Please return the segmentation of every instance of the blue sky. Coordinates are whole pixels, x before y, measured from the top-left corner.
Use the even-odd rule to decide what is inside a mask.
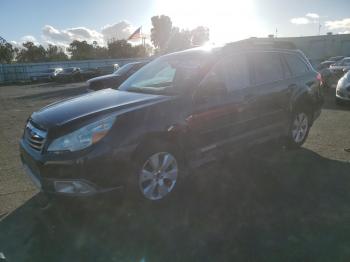
[[[102,44],[110,38],[124,38],[137,27],[142,25],[145,33],[149,32],[150,26],[150,17],[154,15],[165,14],[171,17],[175,26],[190,29],[201,24],[210,28],[212,42],[221,43],[245,38],[251,36],[266,36],[278,30],[278,36],[297,36],[318,34],[319,21],[322,25],[321,34],[330,31],[337,33],[350,32],[350,24],[349,1],[343,0],[324,1],[304,0],[285,1],[277,0],[217,0],[213,1],[195,0],[130,0],[126,1],[116,0],[70,0],[53,1],[49,0],[33,0],[29,1],[9,0],[0,0],[1,5],[0,26],[0,35],[9,41],[20,43],[26,40],[32,40],[38,43],[50,43],[66,45],[71,39],[86,40],[91,41],[95,40]]]

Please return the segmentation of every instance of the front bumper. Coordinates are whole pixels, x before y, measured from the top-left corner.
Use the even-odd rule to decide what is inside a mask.
[[[336,91],[336,97],[339,99],[346,101],[350,101],[350,92],[344,89],[341,89],[337,88]]]
[[[131,167],[127,151],[119,151],[111,150],[108,146],[102,145],[93,149],[75,156],[65,156],[50,154],[43,154],[29,147],[25,141],[21,139],[20,146],[20,155],[24,169],[35,185],[42,191],[49,194],[72,196],[90,196],[98,194],[107,193],[113,191],[121,191],[124,187],[130,173]]]

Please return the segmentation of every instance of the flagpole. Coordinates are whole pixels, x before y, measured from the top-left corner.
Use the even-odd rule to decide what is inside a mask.
[[[142,27],[141,25],[141,30],[140,30],[142,42],[143,47],[145,47],[145,37],[143,35],[142,31]]]

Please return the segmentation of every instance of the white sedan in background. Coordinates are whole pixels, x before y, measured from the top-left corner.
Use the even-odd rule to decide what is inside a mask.
[[[343,77],[339,79],[336,90],[336,102],[337,104],[341,104],[344,102],[349,101],[350,103],[350,71],[348,71]]]

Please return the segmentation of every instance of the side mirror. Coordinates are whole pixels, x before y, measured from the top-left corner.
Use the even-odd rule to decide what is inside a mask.
[[[227,93],[227,89],[225,83],[222,81],[206,81],[205,84],[201,85],[195,93],[194,97],[196,102],[205,102],[210,99],[212,98],[225,96]]]

